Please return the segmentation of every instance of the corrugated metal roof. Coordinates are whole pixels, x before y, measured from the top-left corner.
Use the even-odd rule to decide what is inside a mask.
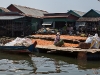
[[[93,10],[96,11],[99,15],[100,13],[100,11],[98,10]]]
[[[81,16],[82,16],[86,13],[85,12],[77,11],[78,10],[73,10],[73,11]]]
[[[96,21],[94,22],[99,21],[100,21],[100,17],[83,17],[81,18],[80,18],[76,21],[85,21],[83,22],[88,21]]]
[[[24,6],[23,6],[12,4],[14,6],[21,11],[27,16],[37,17],[41,17],[44,16],[45,13],[47,13],[47,11],[40,10],[28,7]]]
[[[23,16],[0,16],[0,20],[11,20],[21,18],[25,17]]]
[[[86,15],[87,14],[91,12],[92,11],[100,15],[100,11],[92,9],[90,10],[81,17],[85,17]],[[93,15],[94,17],[96,16],[94,15]],[[99,16],[98,15],[98,17],[99,17]]]
[[[71,10],[68,12],[72,11],[77,14],[77,15],[82,16],[86,13],[84,12],[75,10]]]
[[[11,11],[3,7],[0,7],[0,9],[4,11],[5,12],[9,12]]]

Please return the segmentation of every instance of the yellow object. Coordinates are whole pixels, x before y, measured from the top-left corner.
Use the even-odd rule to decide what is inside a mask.
[[[85,37],[86,35],[85,34],[81,34],[81,37]]]
[[[98,47],[99,49],[100,43],[100,42],[94,38],[93,41],[92,41],[89,49],[91,49],[95,44],[97,49]]]
[[[95,41],[94,39],[91,43],[89,50],[90,49],[91,49],[95,43]]]

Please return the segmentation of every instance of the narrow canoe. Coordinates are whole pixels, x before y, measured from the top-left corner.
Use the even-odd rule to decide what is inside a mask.
[[[34,43],[27,47],[28,46],[0,46],[0,50],[3,51],[7,51],[20,52],[18,53],[22,52],[20,53],[25,52],[37,52],[36,45],[37,45],[37,41],[34,42]]]

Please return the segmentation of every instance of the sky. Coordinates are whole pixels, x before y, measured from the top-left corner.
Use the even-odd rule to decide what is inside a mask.
[[[87,12],[91,9],[100,10],[100,1],[96,0],[0,0],[0,7],[5,7],[6,8],[11,4],[13,4],[25,6],[38,9],[46,11],[50,13],[64,13],[68,11],[69,10],[76,10],[80,11]]]

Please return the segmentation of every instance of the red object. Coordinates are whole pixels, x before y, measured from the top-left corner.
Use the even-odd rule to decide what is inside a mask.
[[[34,44],[35,48],[37,44],[37,41],[35,41]]]

